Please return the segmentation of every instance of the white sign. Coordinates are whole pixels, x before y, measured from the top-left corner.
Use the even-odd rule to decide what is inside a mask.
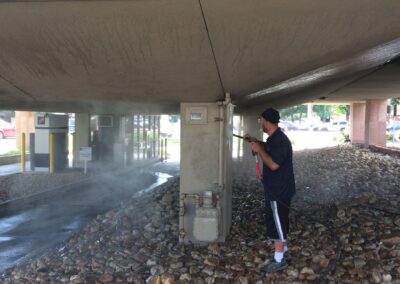
[[[92,159],[92,148],[90,147],[80,147],[79,154],[79,160],[82,161],[91,161]]]

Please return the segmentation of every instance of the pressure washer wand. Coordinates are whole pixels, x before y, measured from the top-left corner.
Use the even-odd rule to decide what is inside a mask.
[[[258,140],[257,138],[249,136],[247,137],[242,136],[235,134],[233,134],[233,136],[251,143],[252,142],[257,142]]]
[[[258,155],[253,151],[252,150],[252,154],[255,158],[256,166],[256,170],[258,178],[259,178],[262,182],[263,178],[261,171],[260,163],[258,157]],[[233,134],[233,136],[251,143],[254,142],[258,142],[258,139],[254,137],[248,136],[249,137],[244,137],[239,135]]]

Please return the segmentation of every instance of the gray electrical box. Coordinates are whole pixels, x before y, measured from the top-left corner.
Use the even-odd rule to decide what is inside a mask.
[[[220,214],[220,210],[214,205],[213,200],[213,194],[211,191],[203,192],[203,206],[196,209],[194,220],[193,234],[196,239],[201,242],[216,242],[220,234]]]

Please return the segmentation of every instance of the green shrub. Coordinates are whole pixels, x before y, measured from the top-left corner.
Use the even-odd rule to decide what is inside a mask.
[[[344,132],[340,132],[341,136],[341,137],[340,141],[346,143],[350,142],[350,137],[349,133]]]

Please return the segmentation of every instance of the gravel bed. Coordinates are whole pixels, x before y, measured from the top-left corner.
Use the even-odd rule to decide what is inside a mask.
[[[231,232],[226,242],[220,244],[214,243],[204,247],[189,245],[182,246],[178,242],[179,178],[172,178],[156,190],[126,203],[122,207],[97,217],[80,232],[46,255],[31,262],[5,271],[0,279],[5,283],[239,283],[301,283],[319,280],[323,283],[376,283],[400,281],[400,160],[389,156],[362,150],[356,147],[348,146],[317,150],[303,151],[295,153],[295,168],[298,192],[294,200],[296,211],[291,216],[291,232],[289,246],[293,259],[285,271],[264,275],[259,269],[272,254],[272,247],[265,238],[263,193],[260,183],[251,176],[237,178],[233,184],[233,211]]]
[[[296,185],[298,192],[297,198],[303,198],[311,204],[324,206],[359,196],[362,192],[372,192],[383,195],[393,192],[400,193],[400,157],[371,151],[349,145],[344,146],[328,148],[321,150],[307,150],[295,152],[294,162]]]

